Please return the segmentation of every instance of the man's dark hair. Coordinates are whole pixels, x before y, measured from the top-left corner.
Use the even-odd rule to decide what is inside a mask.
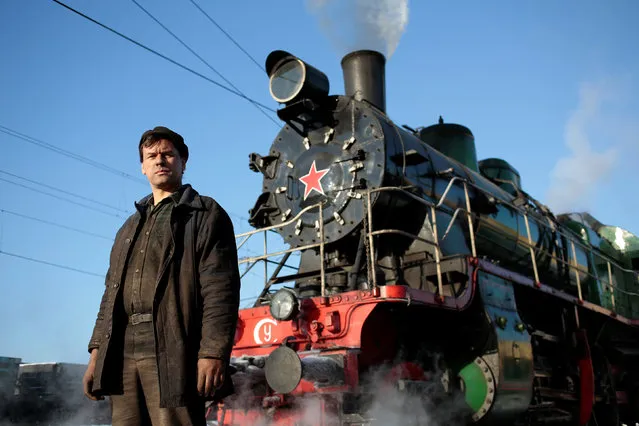
[[[153,129],[145,131],[142,136],[139,143],[139,152],[140,162],[143,162],[143,148],[145,147],[150,148],[160,141],[161,139],[165,139],[171,141],[178,151],[181,157],[187,162],[189,154],[188,148],[184,141],[183,137],[177,133],[163,126],[158,126]]]

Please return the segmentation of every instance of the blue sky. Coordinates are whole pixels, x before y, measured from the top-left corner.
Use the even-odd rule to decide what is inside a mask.
[[[559,212],[584,209],[602,221],[639,233],[636,165],[639,159],[639,114],[638,3],[632,0],[598,1],[413,1],[409,3],[408,23],[386,67],[387,111],[394,121],[414,127],[434,124],[441,113],[446,121],[467,125],[475,134],[478,158],[499,157],[507,160],[520,171],[524,189]],[[202,193],[216,198],[233,216],[236,233],[251,230],[245,218],[260,192],[261,177],[247,169],[250,152],[266,153],[279,129],[250,103],[122,39],[50,1],[0,1],[0,52],[0,125],[143,179],[136,151],[141,132],[157,125],[166,125],[183,134],[191,150],[185,180]],[[49,361],[86,362],[86,348],[99,303],[112,238],[136,200],[149,193],[148,185],[105,171],[0,132],[0,251],[95,273],[88,275],[0,253],[0,356],[18,356],[29,362]],[[272,49],[288,50],[325,72],[331,81],[331,94],[344,92],[339,61],[346,51],[337,45],[305,1],[197,2],[261,64]],[[245,94],[274,109],[278,106],[269,96],[266,75],[187,0],[137,0]],[[67,0],[71,6],[215,80],[222,80],[129,0],[93,1]],[[350,18],[329,0],[324,9],[341,36],[349,36]],[[263,267],[259,265],[243,280],[243,299],[260,292]],[[95,237],[20,217],[16,213],[95,233],[107,238]],[[17,186],[16,182],[103,210],[97,211]],[[107,207],[47,188],[44,184],[111,206]],[[256,241],[247,249],[259,252],[262,242]]]

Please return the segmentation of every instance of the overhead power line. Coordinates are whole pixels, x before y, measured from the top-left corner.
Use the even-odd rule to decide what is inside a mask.
[[[264,67],[260,65],[250,53],[249,53],[226,31],[208,14],[193,0],[189,0],[196,8],[200,10],[200,12],[206,16],[211,23],[212,23],[236,45],[245,55],[249,57],[252,62],[262,71],[264,71]]]
[[[0,177],[0,181],[2,181],[36,192],[55,198],[55,199],[63,201],[83,207],[92,210],[111,216],[126,219],[125,217],[118,214],[113,213],[105,211],[95,207],[86,205],[67,198],[62,197],[58,195],[53,194],[15,182]]]
[[[73,271],[81,273],[88,275],[104,278],[104,274],[99,274],[79,269],[51,262],[41,260],[4,251],[0,249],[0,254],[17,258],[33,262],[47,265],[52,266],[59,268]]]
[[[245,96],[238,87],[237,87],[229,80],[225,77],[216,69],[208,62],[198,54],[174,33],[167,27],[163,24],[152,14],[140,4],[135,0],[131,0],[133,3],[171,35],[210,69],[214,72],[228,84],[241,94]],[[252,100],[251,101],[256,108],[256,109],[270,120],[277,126],[278,122],[271,116],[269,115],[263,110]]]
[[[0,170],[0,174],[4,174],[16,178],[44,187],[87,201],[121,212],[130,214],[131,212],[93,199],[77,194],[37,181],[26,178],[15,174]]]
[[[115,34],[140,47],[150,52],[199,77],[233,94],[270,111],[275,112],[275,110],[252,99],[218,82],[188,67],[145,45],[123,34],[104,24],[73,8],[58,0],[51,0],[74,13],[90,21]]]
[[[64,149],[55,145],[27,135],[2,125],[0,125],[0,132],[1,132],[14,137],[30,143],[76,160],[100,169],[117,175],[146,185],[147,182],[139,178],[125,172],[121,171],[99,162]]]
[[[54,222],[26,215],[16,212],[3,209],[0,209],[0,213],[8,214],[30,220],[61,228],[69,230],[90,236],[108,240],[113,241],[113,238],[105,236],[69,226]]]
[[[60,264],[47,261],[17,254],[0,250],[0,254],[16,258],[22,259],[28,261],[47,265],[84,274],[98,277],[102,279],[105,275],[79,269]],[[257,299],[258,296],[253,296],[240,299],[240,302],[243,302]]]

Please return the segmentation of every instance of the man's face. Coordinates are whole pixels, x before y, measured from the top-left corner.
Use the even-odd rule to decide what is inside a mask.
[[[167,190],[175,190],[181,185],[182,177],[185,167],[185,162],[180,156],[178,151],[170,141],[163,139],[150,148],[143,147],[142,173],[147,177],[152,187]]]

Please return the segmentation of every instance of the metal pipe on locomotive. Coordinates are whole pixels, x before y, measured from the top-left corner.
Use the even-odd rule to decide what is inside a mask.
[[[276,255],[284,256],[253,308],[241,309],[231,363],[235,394],[220,401],[214,416],[219,424],[340,425],[380,424],[386,401],[378,396],[381,388],[421,401],[434,418],[444,408],[449,422],[453,411],[461,421],[473,424],[528,424],[542,420],[582,425],[636,421],[639,384],[637,354],[639,239],[620,228],[605,226],[586,214],[555,215],[523,190],[518,171],[501,158],[477,161],[473,134],[467,127],[443,122],[417,129],[397,125],[386,115],[385,58],[379,52],[364,50],[350,53],[342,59],[345,95],[330,95],[327,75],[290,53],[277,50],[265,60],[271,96],[284,106],[277,113],[284,124],[266,155],[250,154],[250,169],[263,174],[263,190],[250,214],[255,231],[238,235],[243,241],[255,234],[276,231],[291,249],[246,259],[242,263],[266,262]],[[294,275],[279,275],[292,252],[300,252],[300,263]],[[403,417],[404,424],[420,424],[420,419]],[[272,286],[288,284],[273,293]]]

